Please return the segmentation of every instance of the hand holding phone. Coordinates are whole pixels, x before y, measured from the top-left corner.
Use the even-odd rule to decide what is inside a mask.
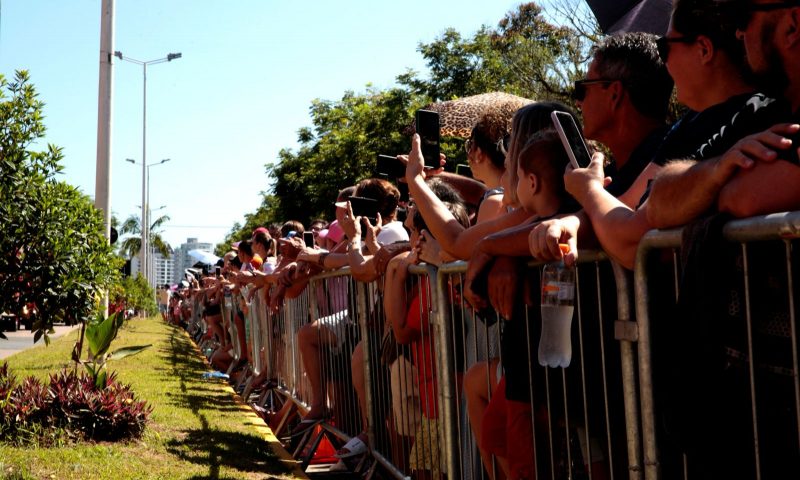
[[[565,112],[557,111],[551,112],[551,118],[565,149],[574,168],[586,168],[592,160],[583,137],[572,115]]]
[[[351,205],[354,216],[360,216],[368,218],[373,225],[377,222],[378,204],[376,200],[369,198],[352,196],[347,199]]]
[[[303,234],[303,238],[305,246],[309,248],[313,248],[314,246],[314,237],[313,232],[304,232]]]
[[[435,169],[440,167],[440,133],[439,116],[438,112],[420,109],[416,113],[416,132],[420,135],[422,153],[423,153],[425,168]]]
[[[393,181],[399,178],[405,177],[406,169],[404,164],[394,156],[384,155],[378,154],[376,162],[376,172],[377,176],[385,176],[388,180]]]

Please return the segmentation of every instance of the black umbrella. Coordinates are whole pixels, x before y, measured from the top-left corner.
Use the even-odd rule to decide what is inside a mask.
[[[658,35],[665,35],[667,29],[672,7],[672,0],[585,0],[593,12],[603,32],[609,34],[619,32],[646,32]]]

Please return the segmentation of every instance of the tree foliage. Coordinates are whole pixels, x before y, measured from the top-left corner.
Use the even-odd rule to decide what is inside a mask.
[[[431,103],[494,91],[502,91],[537,100],[558,100],[569,102],[573,81],[582,76],[590,45],[597,39],[598,31],[593,19],[574,23],[570,26],[557,25],[547,19],[541,7],[535,3],[524,3],[506,14],[495,27],[483,26],[468,38],[451,28],[430,43],[420,43],[418,50],[425,60],[428,70],[426,77],[409,69],[396,77],[399,86],[383,90],[368,86],[363,93],[348,91],[337,101],[314,99],[309,110],[312,125],[298,130],[299,149],[281,149],[276,162],[265,166],[273,183],[260,208],[246,217],[244,224],[236,223],[216,254],[223,254],[230,242],[247,238],[255,227],[272,222],[293,219],[305,222],[314,217],[333,217],[333,201],[339,190],[373,174],[376,154],[394,154],[407,152],[410,144],[407,134],[415,110]],[[465,161],[461,139],[443,139],[442,150],[448,157],[450,168]]]
[[[103,290],[117,278],[120,264],[105,236],[102,216],[88,197],[74,187],[55,179],[61,168],[62,150],[51,144],[42,152],[32,151],[31,146],[46,133],[42,113],[43,104],[38,98],[27,72],[18,70],[12,82],[0,77],[0,199],[0,311],[26,316],[34,316],[35,340],[50,331],[55,320],[81,321],[89,316]]]
[[[137,312],[143,312],[149,315],[157,313],[157,306],[155,300],[155,291],[140,272],[135,276],[125,276],[111,288],[109,295],[118,308],[132,308]]]

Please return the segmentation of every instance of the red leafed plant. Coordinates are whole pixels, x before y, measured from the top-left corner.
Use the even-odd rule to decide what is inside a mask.
[[[129,385],[118,382],[115,374],[108,375],[105,388],[98,388],[93,377],[84,373],[80,374],[66,370],[50,376],[49,384],[45,385],[34,377],[27,378],[18,384],[14,376],[9,373],[7,364],[0,366],[0,441],[17,444],[32,443],[47,445],[67,441],[113,441],[137,438],[142,435],[152,410],[144,401],[137,400]]]

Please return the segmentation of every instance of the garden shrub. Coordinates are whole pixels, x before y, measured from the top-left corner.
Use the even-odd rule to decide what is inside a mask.
[[[36,377],[28,377],[18,384],[14,375],[9,372],[8,366],[5,362],[0,369],[0,441],[15,444],[34,444],[42,446],[55,445],[71,441],[115,441],[139,438],[143,433],[152,410],[144,401],[138,400],[130,387],[117,381],[115,373],[110,374],[105,388],[98,390],[92,377],[85,373],[78,374],[66,369],[50,376],[48,384],[44,384]]]

